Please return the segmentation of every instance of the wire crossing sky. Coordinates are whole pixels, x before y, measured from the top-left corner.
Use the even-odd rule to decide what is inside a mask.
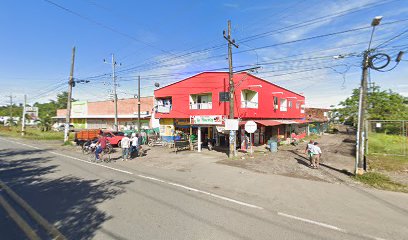
[[[368,47],[371,29],[370,24],[373,17],[383,15],[383,22],[376,28],[372,46],[378,46],[375,53],[385,53],[394,57],[401,51],[408,51],[408,6],[405,0],[338,0],[324,1],[320,0],[266,1],[220,1],[216,0],[198,1],[173,1],[47,0],[2,0],[0,49],[3,55],[0,59],[0,104],[7,105],[7,95],[14,94],[16,102],[22,102],[24,93],[28,95],[28,103],[48,101],[67,88],[72,46],[76,47],[74,78],[88,83],[77,84],[73,90],[73,98],[83,100],[106,100],[112,92],[111,67],[103,62],[114,53],[118,63],[117,71],[118,93],[120,98],[134,97],[137,92],[137,76],[141,75],[143,96],[152,95],[156,82],[163,86],[203,71],[228,71],[227,46],[222,33],[227,27],[227,20],[232,20],[232,36],[240,47],[233,50],[233,62],[235,70],[257,66],[261,67],[255,75],[297,92],[305,94],[308,106],[325,107],[337,104],[351,94],[352,89],[358,87],[361,77],[362,52]],[[402,61],[396,68],[388,72],[371,72],[371,80],[384,89],[391,89],[408,97],[408,61]]]

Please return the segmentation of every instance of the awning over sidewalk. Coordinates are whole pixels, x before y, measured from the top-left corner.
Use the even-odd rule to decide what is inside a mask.
[[[296,122],[300,124],[309,123],[312,121],[306,120],[298,119],[300,120],[293,120]]]
[[[282,123],[278,121],[274,120],[254,120],[255,122],[265,126],[272,126],[281,125]]]

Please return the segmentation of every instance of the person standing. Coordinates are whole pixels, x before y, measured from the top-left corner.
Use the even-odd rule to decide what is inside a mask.
[[[121,141],[122,153],[122,161],[128,160],[129,156],[130,139],[128,138],[127,134],[125,134]]]
[[[313,141],[312,138],[306,146],[305,152],[308,156],[309,160],[309,164],[311,164],[308,166],[312,167],[313,165],[313,156],[312,149],[314,145],[314,140]]]
[[[132,133],[132,138],[130,139],[131,141],[131,154],[129,155],[133,156],[138,157],[139,140],[138,138],[139,138],[138,134],[134,133]]]
[[[320,160],[322,152],[317,142],[314,142],[314,144],[312,148],[313,157],[312,155],[313,163],[312,168],[318,169],[320,164]]]

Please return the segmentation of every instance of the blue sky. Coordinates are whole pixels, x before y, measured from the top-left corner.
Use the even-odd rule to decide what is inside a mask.
[[[121,65],[117,67],[119,98],[133,97],[137,90],[136,76],[140,75],[142,79],[142,95],[152,95],[155,81],[165,85],[202,71],[227,68],[227,48],[221,32],[227,28],[227,19],[232,20],[232,35],[240,46],[234,50],[233,62],[236,70],[250,66],[263,66],[255,75],[295,91],[305,94],[308,106],[329,107],[346,98],[359,83],[361,76],[361,52],[368,47],[371,28],[304,41],[282,44],[288,42],[320,35],[369,26],[372,18],[378,15],[384,16],[382,23],[387,23],[408,18],[408,5],[406,0],[333,0],[251,1],[142,1],[74,0],[70,1],[54,0],[3,0],[0,17],[0,48],[2,55],[0,59],[0,106],[8,103],[6,96],[12,94],[17,102],[21,102],[24,94],[28,95],[29,103],[46,101],[55,98],[56,94],[67,89],[72,47],[77,46],[74,78],[91,80],[86,84],[77,84],[72,97],[82,100],[108,99],[112,86],[110,65],[104,64],[103,59],[110,61],[113,52]],[[404,61],[392,71],[382,73],[371,71],[371,80],[385,89],[389,88],[408,97],[408,62]],[[396,23],[380,25],[375,31],[373,47],[408,29],[408,20]],[[400,50],[408,51],[408,34],[404,34],[377,51],[394,56]],[[344,55],[346,58],[334,59],[335,55]]]

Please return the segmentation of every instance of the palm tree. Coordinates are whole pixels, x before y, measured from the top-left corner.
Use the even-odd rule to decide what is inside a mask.
[[[47,114],[47,116],[38,120],[38,126],[40,127],[41,131],[49,131],[51,128],[51,119]]]

